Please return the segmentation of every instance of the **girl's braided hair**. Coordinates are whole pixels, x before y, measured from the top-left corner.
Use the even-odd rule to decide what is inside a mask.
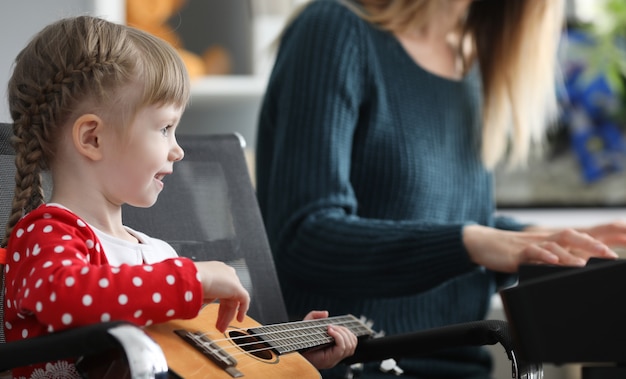
[[[82,114],[93,113],[120,128],[126,126],[140,107],[156,104],[172,104],[184,107],[189,100],[189,79],[183,63],[175,51],[165,42],[137,29],[89,16],[80,16],[60,20],[46,27],[36,35],[18,55],[15,61],[8,87],[9,110],[14,123],[12,143],[16,153],[15,195],[2,246],[6,245],[13,228],[20,218],[43,203],[42,172],[50,167],[62,129]]]

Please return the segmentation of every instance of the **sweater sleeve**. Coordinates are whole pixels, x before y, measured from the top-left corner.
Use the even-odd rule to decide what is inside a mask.
[[[511,217],[507,216],[496,216],[495,219],[494,226],[498,229],[513,231],[521,231],[525,228],[529,226],[530,224],[520,222]]]
[[[278,268],[285,285],[297,286],[319,293],[332,293],[339,296],[395,296],[420,292],[438,285],[451,278],[477,268],[470,261],[462,241],[463,223],[437,224],[420,221],[400,221],[365,218],[357,214],[358,202],[350,182],[352,145],[359,117],[367,106],[363,94],[371,84],[367,63],[368,51],[364,35],[367,25],[356,15],[336,2],[314,1],[285,32],[260,116],[257,152],[257,193]]]
[[[124,320],[140,325],[163,322],[178,318],[190,318],[197,315],[202,304],[202,290],[194,263],[186,258],[176,258],[149,265],[123,265],[116,267],[109,265],[95,233],[83,221],[67,210],[52,206],[44,206],[28,214],[18,225],[11,238],[9,246],[11,253],[6,270],[8,307],[22,316],[35,316],[40,324],[45,325],[49,332],[108,320]]]

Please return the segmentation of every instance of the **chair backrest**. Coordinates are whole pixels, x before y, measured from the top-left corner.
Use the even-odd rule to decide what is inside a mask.
[[[197,260],[222,260],[234,266],[252,297],[250,316],[262,324],[287,321],[287,316],[271,253],[246,162],[241,138],[234,134],[222,135],[178,135],[178,141],[185,151],[185,158],[174,165],[174,173],[165,180],[165,187],[154,207],[143,209],[126,206],[124,210],[124,223],[130,227],[170,243],[182,255]],[[11,206],[14,190],[14,152],[10,143],[12,125],[0,123],[0,231],[3,237]],[[4,341],[2,328],[0,328],[0,341]]]
[[[0,229],[1,235],[3,238],[6,228],[6,224],[10,212],[14,190],[13,191],[14,183],[15,168],[14,161],[14,152],[11,146],[10,138],[12,134],[12,124],[0,123]]]
[[[14,178],[15,174],[14,151],[11,145],[12,125],[5,123],[0,123],[0,240],[3,240],[6,229],[6,225],[11,209],[14,192]],[[4,258],[0,265],[0,325],[4,325],[3,317],[4,295]],[[0,343],[5,343],[4,328],[0,327]]]
[[[165,187],[154,206],[144,209],[129,207],[124,208],[124,223],[130,227],[166,241],[173,245],[179,254],[197,260],[222,260],[235,267],[244,285],[249,290],[252,300],[249,315],[262,324],[289,321],[280,289],[269,244],[246,162],[241,136],[234,134],[209,135],[179,135],[177,140],[186,153],[184,159],[174,165],[174,173],[165,180]]]

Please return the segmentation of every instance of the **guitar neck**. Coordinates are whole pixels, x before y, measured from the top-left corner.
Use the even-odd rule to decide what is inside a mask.
[[[352,331],[357,337],[371,336],[373,331],[352,315],[345,315],[321,319],[301,321],[262,326],[254,328],[248,330],[248,332],[274,349],[277,354],[284,354],[296,351],[301,352],[312,348],[324,346],[334,343],[333,338],[328,335],[327,331],[328,325],[336,325],[345,327]]]

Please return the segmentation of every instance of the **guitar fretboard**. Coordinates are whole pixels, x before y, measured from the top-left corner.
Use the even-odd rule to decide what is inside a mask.
[[[371,336],[373,331],[352,315],[345,315],[320,319],[294,322],[263,326],[250,329],[249,333],[266,343],[274,349],[277,354],[283,354],[297,351],[301,351],[320,346],[331,344],[335,341],[327,333],[327,329],[329,324],[343,326],[349,329],[358,337]]]

